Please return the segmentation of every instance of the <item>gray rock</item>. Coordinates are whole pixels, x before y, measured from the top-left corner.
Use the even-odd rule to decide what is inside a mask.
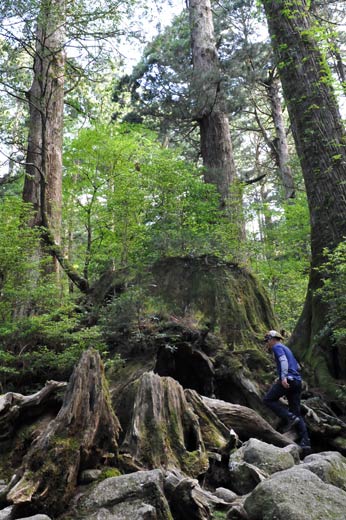
[[[0,510],[0,520],[11,520],[12,516],[12,514],[13,506],[9,506],[4,509]]]
[[[228,512],[226,519],[229,520],[249,520],[247,513],[242,505],[239,504],[235,504],[237,505],[232,506],[230,510]]]
[[[38,514],[33,516],[17,519],[20,520],[52,520],[47,515],[43,514]]]
[[[313,472],[324,481],[346,491],[346,458],[337,452],[321,452],[323,453],[313,454],[305,457],[303,467]]]
[[[88,516],[83,516],[83,520],[157,520],[158,516],[157,516],[155,507],[148,504],[144,504],[140,501],[134,500],[131,502],[123,502],[112,507],[112,510],[102,508]]]
[[[164,473],[160,470],[154,470],[150,471],[140,471],[130,474],[117,477],[108,478],[97,484],[89,496],[84,498],[81,505],[81,516],[77,517],[86,520],[166,520],[171,517],[169,507],[163,492]]]
[[[287,452],[291,454],[294,460],[295,464],[300,464],[300,448],[297,444],[293,443],[281,449],[285,452]]]
[[[238,497],[238,495],[227,488],[220,487],[215,490],[214,495],[219,498],[225,501],[226,502],[230,503],[237,499]]]
[[[256,467],[267,474],[270,475],[276,472],[284,470],[294,466],[295,464],[295,459],[292,453],[292,448],[280,448],[257,439],[251,438],[238,450],[230,456],[230,461],[236,461],[241,462],[243,461]]]
[[[268,477],[268,475],[261,472],[258,468],[251,464],[244,462],[231,461],[229,464],[230,486],[233,491],[239,495],[243,495],[248,493],[252,491],[257,485],[259,483]]]
[[[346,493],[338,488],[324,482],[316,475],[306,469],[298,466],[276,473],[265,481],[260,483],[245,500],[244,507],[248,514],[250,520],[341,520],[345,520],[346,502]]]
[[[82,484],[88,484],[97,480],[100,476],[102,472],[102,470],[94,469],[87,469],[89,470],[84,470],[81,474],[79,478],[79,482]]]

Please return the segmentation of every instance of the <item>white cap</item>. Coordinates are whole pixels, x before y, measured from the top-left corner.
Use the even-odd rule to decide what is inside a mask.
[[[265,339],[270,339],[274,338],[283,339],[282,335],[278,332],[274,330],[270,330],[265,336]]]

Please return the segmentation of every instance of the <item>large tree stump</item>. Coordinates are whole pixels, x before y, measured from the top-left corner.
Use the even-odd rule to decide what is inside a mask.
[[[217,451],[221,452],[226,448],[230,441],[230,431],[220,420],[217,416],[207,405],[203,400],[203,399],[196,391],[188,389],[189,390],[185,390],[185,395],[188,402],[193,406],[193,410],[199,418],[199,420],[203,441],[207,449],[211,451]]]
[[[203,402],[213,411],[223,424],[230,429],[234,429],[242,440],[247,440],[252,437],[257,438],[263,441],[282,447],[292,444],[292,440],[273,429],[271,425],[256,412],[250,408],[220,400],[203,397]]]
[[[89,350],[84,352],[78,365],[74,370],[67,388],[62,407],[57,416],[32,445],[24,460],[19,472],[20,479],[7,495],[8,502],[21,506],[24,512],[46,512],[52,515],[63,512],[76,487],[78,474],[81,469],[102,462],[103,457],[117,456],[117,440],[120,426],[111,406],[106,382],[100,357],[96,351]]]
[[[28,417],[32,418],[37,417],[50,407],[54,407],[58,402],[57,392],[66,387],[67,383],[54,381],[48,381],[44,388],[34,394],[27,396],[18,393],[8,392],[0,397],[0,443],[4,442],[12,438],[15,429],[17,424]]]
[[[205,472],[208,467],[208,459],[203,442],[198,419],[185,397],[183,389],[179,383],[170,377],[161,377],[149,371],[141,376],[134,404],[131,423],[120,450],[131,454],[136,462],[149,469],[160,467],[165,468],[177,468],[192,476],[196,476]]]

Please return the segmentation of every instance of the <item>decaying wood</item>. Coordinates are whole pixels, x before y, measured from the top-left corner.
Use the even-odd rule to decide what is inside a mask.
[[[213,451],[221,451],[226,448],[230,440],[230,431],[220,420],[217,416],[207,405],[202,398],[196,391],[188,389],[189,390],[185,390],[185,395],[187,400],[192,406],[194,411],[199,418],[199,420],[203,441],[207,449]]]
[[[0,396],[0,443],[6,441],[11,438],[17,423],[24,416],[35,417],[41,415],[43,411],[49,407],[57,401],[57,392],[66,387],[67,383],[54,381],[48,381],[44,388],[34,394],[27,396],[18,393],[10,392]]]
[[[292,440],[273,429],[269,423],[253,410],[247,407],[227,402],[220,400],[203,397],[203,401],[229,429],[234,429],[241,439],[244,440],[254,437],[277,446],[282,447],[292,444]]]
[[[150,469],[157,467],[170,468],[177,468],[192,476],[196,476],[204,472],[208,466],[208,460],[202,438],[198,419],[185,397],[182,386],[176,381],[169,377],[161,377],[151,372],[147,372],[140,377],[134,404],[132,419],[120,450],[128,453],[141,465]]]
[[[57,416],[33,444],[24,459],[19,471],[20,479],[9,492],[7,496],[8,501],[16,505],[21,504],[29,504],[29,510],[56,514],[62,511],[71,497],[76,487],[78,472],[88,466],[94,466],[103,461],[104,457],[108,458],[112,455],[116,460],[117,450],[117,442],[120,426],[111,406],[100,356],[96,351],[89,350],[83,354],[79,363],[72,375],[65,394],[63,404]]]

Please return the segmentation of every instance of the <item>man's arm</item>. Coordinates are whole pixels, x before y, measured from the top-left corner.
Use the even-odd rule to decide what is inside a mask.
[[[280,373],[281,383],[284,388],[289,388],[289,385],[287,380],[288,370],[288,362],[287,358],[285,354],[281,354],[279,358],[280,368]]]

